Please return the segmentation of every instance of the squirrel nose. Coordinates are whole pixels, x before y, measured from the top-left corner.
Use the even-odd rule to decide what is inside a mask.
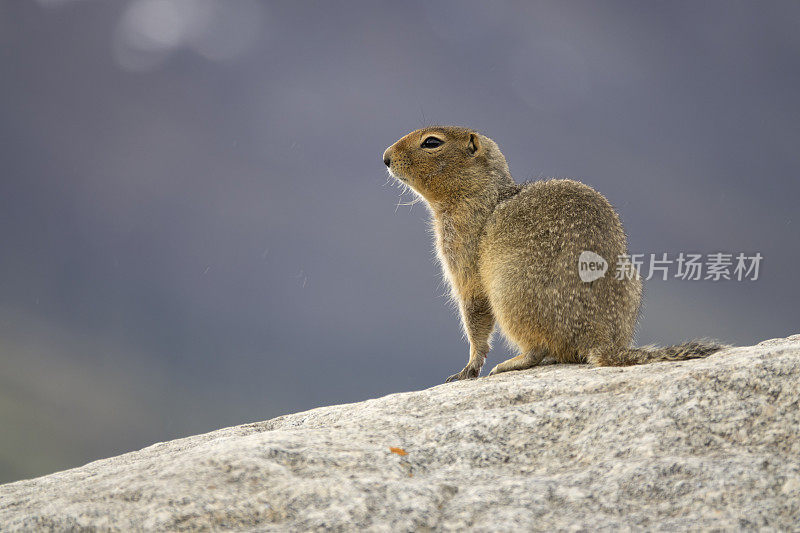
[[[383,157],[383,162],[388,168],[391,164],[390,150],[388,149],[384,152]]]

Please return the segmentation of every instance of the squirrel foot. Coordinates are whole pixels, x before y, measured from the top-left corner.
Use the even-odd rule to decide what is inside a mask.
[[[462,380],[476,379],[479,376],[481,368],[480,367],[476,368],[468,364],[462,371],[447,378],[445,382],[446,383]]]
[[[497,365],[490,371],[489,376],[495,375],[499,373],[516,370],[523,370],[538,366],[546,354],[546,350],[541,350],[533,349],[505,361]]]

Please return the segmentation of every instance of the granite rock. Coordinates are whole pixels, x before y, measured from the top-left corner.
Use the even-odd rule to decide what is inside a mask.
[[[0,486],[0,530],[77,529],[104,530],[365,530],[376,531],[475,530],[479,531],[574,530],[798,529],[800,518],[800,335],[720,351],[707,359],[621,368],[594,368],[584,365],[551,365],[345,405],[331,406],[164,443],[59,473]]]

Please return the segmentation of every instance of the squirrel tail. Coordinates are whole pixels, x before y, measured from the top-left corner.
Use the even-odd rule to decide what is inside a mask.
[[[713,340],[698,339],[680,344],[664,347],[649,346],[634,348],[627,348],[612,354],[606,354],[593,358],[592,362],[600,366],[625,366],[646,364],[652,362],[679,361],[706,357],[716,352],[731,347]]]

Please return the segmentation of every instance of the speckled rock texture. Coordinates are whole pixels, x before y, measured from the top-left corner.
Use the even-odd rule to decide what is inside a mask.
[[[415,531],[628,530],[798,530],[800,518],[800,335],[722,351],[708,359],[622,368],[592,368],[582,365],[552,365],[351,404],[328,407],[164,443],[48,476],[0,486],[0,530],[80,529],[101,530],[245,530],[249,531],[324,530]]]

